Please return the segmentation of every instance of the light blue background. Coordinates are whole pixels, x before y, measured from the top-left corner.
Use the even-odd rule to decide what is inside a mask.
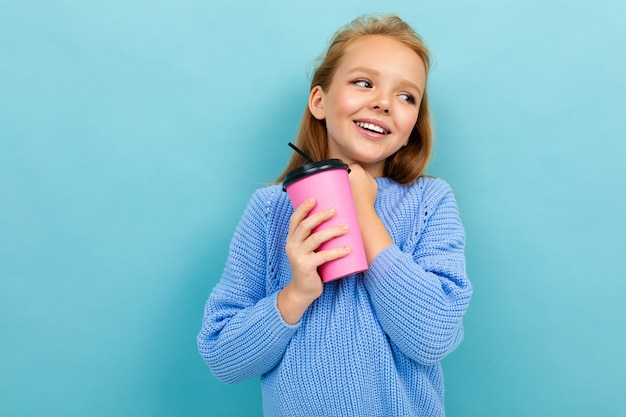
[[[285,165],[307,95],[308,72],[334,30],[360,13],[396,11],[422,34],[435,56],[430,88],[438,142],[430,173],[447,179],[455,189],[467,233],[468,270],[476,291],[466,317],[466,341],[444,362],[448,416],[626,416],[626,359],[626,265],[626,78],[626,4],[622,1],[495,0],[469,1],[407,1],[382,3],[366,0],[356,3],[321,0],[310,4],[291,1],[158,1],[0,0],[0,416],[260,416],[259,380],[228,386],[216,381],[197,353],[195,343],[206,298],[220,276],[232,232],[253,189],[273,181]]]

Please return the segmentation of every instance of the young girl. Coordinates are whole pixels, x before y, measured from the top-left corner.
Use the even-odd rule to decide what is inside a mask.
[[[429,54],[419,36],[397,16],[358,18],[336,33],[312,80],[309,100],[296,144],[315,159],[340,158],[351,167],[349,175],[369,267],[368,271],[322,284],[317,266],[350,253],[349,247],[315,251],[320,244],[346,232],[346,227],[338,226],[316,232],[312,230],[335,214],[332,206],[307,217],[316,203],[312,197],[294,210],[280,183],[255,191],[234,234],[223,275],[207,301],[202,328],[198,336],[198,349],[216,377],[229,384],[261,375],[264,415],[274,416],[444,416],[443,375],[440,361],[457,347],[463,336],[462,319],[472,292],[465,270],[464,233],[453,193],[445,181],[423,175],[432,146],[432,133],[426,94]],[[295,153],[279,182],[286,173],[306,162]]]

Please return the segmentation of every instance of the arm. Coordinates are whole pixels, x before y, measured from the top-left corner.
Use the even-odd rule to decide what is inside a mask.
[[[351,251],[351,247],[343,247],[315,252],[320,244],[332,238],[347,233],[347,226],[342,225],[324,229],[314,233],[313,229],[336,214],[335,208],[331,207],[310,216],[307,215],[316,205],[315,199],[310,198],[297,208],[290,219],[290,225],[285,250],[291,266],[292,278],[288,285],[278,293],[277,306],[284,320],[290,324],[296,324],[313,301],[321,295],[323,289],[323,285],[317,269],[322,264],[346,255]]]
[[[219,282],[212,292],[206,304],[202,327],[197,339],[199,352],[216,377],[224,382],[231,383],[258,376],[272,369],[280,360],[297,327],[289,325],[283,321],[276,305],[276,294],[266,294],[266,237],[267,218],[265,201],[272,197],[257,192],[251,200],[233,236],[225,269]]]
[[[349,165],[351,170],[349,177],[356,210],[364,246],[367,261],[370,266],[378,254],[386,248],[394,243],[385,226],[376,212],[374,206],[378,190],[377,184],[374,178],[368,173],[358,164]]]
[[[467,307],[472,290],[465,273],[464,244],[464,233],[453,194],[448,185],[437,180],[425,194],[429,206],[427,215],[419,219],[423,226],[419,235],[409,238],[414,241],[403,245],[404,253],[379,226],[384,225],[378,216],[374,217],[370,206],[363,202],[359,217],[367,255],[371,263],[365,278],[365,284],[381,325],[389,337],[406,355],[423,364],[435,364],[457,347],[463,336],[462,317]]]
[[[236,382],[266,373],[279,363],[292,337],[299,326],[299,320],[306,309],[322,292],[322,283],[316,269],[319,264],[347,254],[350,248],[340,248],[315,252],[320,243],[346,232],[343,227],[335,227],[312,233],[315,227],[334,215],[334,210],[325,210],[307,217],[308,212],[315,206],[315,200],[311,199],[296,209],[291,218],[286,250],[292,271],[292,279],[286,287],[273,294],[266,295],[267,267],[267,241],[280,225],[268,221],[268,207],[266,201],[271,201],[275,198],[262,189],[253,196],[232,239],[228,260],[220,281],[207,301],[202,328],[198,337],[199,351],[217,378],[226,382]]]

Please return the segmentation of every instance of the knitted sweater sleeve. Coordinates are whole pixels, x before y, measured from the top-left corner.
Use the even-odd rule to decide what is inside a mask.
[[[416,230],[403,249],[396,244],[387,248],[374,259],[365,278],[365,284],[382,327],[390,339],[405,355],[422,364],[429,365],[437,363],[456,348],[463,338],[462,318],[467,308],[472,291],[471,285],[466,276],[464,250],[465,238],[454,195],[448,184],[441,180],[434,180],[425,187]]]
[[[266,294],[266,229],[267,211],[266,200],[261,191],[257,191],[250,201],[235,232],[231,242],[229,255],[221,279],[213,290],[206,304],[202,327],[197,338],[199,352],[216,377],[225,383],[233,383],[261,375],[276,366],[281,359],[288,344],[299,325],[292,326],[284,322],[276,305],[277,293]]]

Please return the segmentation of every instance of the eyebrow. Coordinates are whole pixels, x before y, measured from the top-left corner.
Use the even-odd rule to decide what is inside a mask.
[[[349,71],[349,75],[350,74],[357,72],[363,72],[371,74],[375,76],[379,76],[380,72],[374,69],[366,67],[361,66],[357,67],[356,67]],[[410,81],[403,78],[402,83],[406,84],[411,87],[415,89],[419,92],[420,95],[422,95],[422,90],[417,85]]]

